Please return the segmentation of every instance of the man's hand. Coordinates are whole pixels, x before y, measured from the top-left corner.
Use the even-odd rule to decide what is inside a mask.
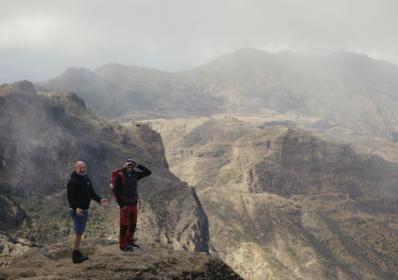
[[[76,208],[76,214],[79,216],[83,216],[83,210],[79,208]]]
[[[101,206],[105,207],[109,205],[109,203],[108,199],[101,199],[100,204]]]

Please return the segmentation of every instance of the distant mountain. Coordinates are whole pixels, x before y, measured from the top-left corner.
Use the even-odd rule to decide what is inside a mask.
[[[398,113],[396,109],[398,104],[398,66],[372,59],[364,55],[346,52],[338,52],[328,56],[319,56],[288,52],[273,54],[253,49],[241,49],[231,54],[223,56],[206,65],[187,71],[172,73],[138,67],[115,64],[105,65],[93,71],[77,69],[69,69],[62,75],[41,85],[40,89],[46,91],[73,91],[87,100],[89,107],[100,114],[111,117],[134,118],[174,117],[187,116],[204,116],[216,113],[229,113],[262,114],[269,111],[315,117],[327,122],[359,132],[382,136],[396,141],[398,129]]]
[[[140,191],[144,205],[140,217],[138,236],[141,241],[156,242],[172,248],[196,251],[208,251],[208,231],[207,218],[194,191],[169,172],[160,135],[143,124],[137,124],[128,129],[116,123],[103,120],[87,109],[83,100],[74,93],[51,95],[38,95],[30,82],[24,82],[0,86],[0,128],[2,132],[0,136],[0,234],[5,233],[13,240],[24,239],[39,245],[64,240],[70,233],[70,220],[66,195],[66,184],[72,171],[75,160],[81,159],[87,162],[88,172],[98,193],[111,199],[109,184],[111,171],[121,166],[127,157],[134,157],[153,171],[153,175],[144,180],[140,186]],[[118,228],[118,210],[114,201],[109,208],[102,210],[94,202],[87,236],[117,238]],[[0,251],[9,250],[2,243]]]
[[[102,116],[113,118],[123,117],[125,119],[143,119],[155,117],[171,117],[176,116],[199,115],[217,112],[219,106],[223,103],[219,99],[209,96],[204,98],[200,93],[193,91],[188,88],[180,87],[174,88],[174,82],[172,79],[174,75],[159,71],[129,66],[129,67],[116,64],[109,64],[98,68],[94,73],[87,69],[75,68],[70,68],[60,76],[46,83],[38,85],[39,90],[47,92],[63,92],[75,92],[87,101],[89,107]]]
[[[51,89],[56,88],[57,92],[75,92],[79,94],[79,96],[85,99],[90,107],[97,113],[105,116],[114,117],[120,116],[127,108],[125,106],[125,100],[130,98],[134,93],[123,89],[116,85],[102,79],[88,69],[82,68],[68,68],[62,75],[55,79],[54,79],[47,83],[46,87]],[[132,109],[131,103],[128,109]]]

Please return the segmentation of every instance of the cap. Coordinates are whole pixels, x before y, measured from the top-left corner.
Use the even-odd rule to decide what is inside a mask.
[[[127,167],[129,165],[139,165],[137,163],[134,159],[130,158],[128,158],[125,163],[124,166],[125,167]]]

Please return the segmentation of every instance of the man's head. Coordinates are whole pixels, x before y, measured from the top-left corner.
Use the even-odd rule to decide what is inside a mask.
[[[132,172],[137,165],[138,165],[136,161],[131,158],[128,158],[125,163],[124,165],[124,169],[125,168],[127,172]]]
[[[75,164],[74,168],[75,172],[79,174],[80,175],[85,175],[86,171],[86,164],[82,161],[77,161]]]

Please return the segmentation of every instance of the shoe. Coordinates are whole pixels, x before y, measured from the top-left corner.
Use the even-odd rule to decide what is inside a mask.
[[[87,260],[88,260],[90,259],[86,256],[83,256],[80,251],[76,250],[77,251],[73,251],[72,255],[72,259],[73,263],[81,263]]]
[[[138,244],[134,243],[130,243],[129,245],[130,247],[134,247],[139,249],[140,247]]]
[[[126,247],[120,247],[120,250],[126,252],[131,252],[135,250],[131,247],[129,246],[128,246]]]

